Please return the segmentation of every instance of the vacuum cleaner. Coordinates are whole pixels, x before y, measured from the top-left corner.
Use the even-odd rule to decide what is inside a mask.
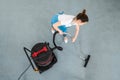
[[[39,71],[39,73],[41,73],[47,70],[53,66],[57,61],[57,59],[54,53],[55,48],[56,49],[61,51],[64,49],[62,47],[57,45],[55,42],[55,38],[57,33],[58,35],[58,31],[56,31],[53,35],[53,41],[54,47],[52,48],[50,47],[48,42],[42,42],[35,44],[31,50],[29,50],[29,49],[25,47],[23,48],[26,55],[34,71]],[[85,64],[84,62],[84,67],[86,67],[89,61],[90,57],[90,55],[88,55],[85,59],[84,57]],[[29,51],[30,54],[28,54]]]
[[[19,76],[18,80],[20,80],[20,79],[23,75],[29,68],[31,65],[33,69],[33,70],[39,72],[40,74],[45,71],[51,68],[57,61],[57,59],[54,53],[54,49],[55,51],[56,49],[60,51],[64,50],[63,49],[62,47],[57,45],[55,42],[55,38],[57,33],[58,35],[58,31],[56,31],[53,35],[53,41],[54,47],[52,48],[50,47],[48,42],[41,42],[34,45],[30,51],[29,49],[25,47],[23,48],[26,55],[30,63],[30,64],[23,73]],[[84,66],[85,67],[86,67],[89,61],[90,57],[90,55],[88,55],[87,58],[81,58],[85,61]]]
[[[35,44],[31,50],[29,50],[29,49],[25,47],[23,48],[26,55],[34,71],[39,71],[39,73],[41,73],[47,70],[53,66],[57,61],[57,59],[53,51],[56,49],[61,51],[64,49],[60,46],[57,46],[55,42],[55,37],[58,32],[55,32],[53,36],[53,41],[54,47],[52,48],[50,47],[48,42],[43,42]],[[28,53],[29,51],[30,55]]]
[[[62,47],[57,45],[55,41],[56,34],[58,34],[58,31],[56,31],[53,35],[53,41],[54,47],[52,48],[50,47],[48,42],[43,42],[35,44],[31,50],[27,49],[29,48],[24,47],[24,51],[32,67],[34,71],[39,71],[41,73],[47,70],[53,66],[57,61],[57,59],[54,53],[55,48],[56,49],[61,51],[64,49]],[[89,61],[90,57],[90,55],[89,55],[83,60],[85,61],[84,66],[85,67],[86,67]],[[28,51],[30,53],[30,57],[28,53]]]

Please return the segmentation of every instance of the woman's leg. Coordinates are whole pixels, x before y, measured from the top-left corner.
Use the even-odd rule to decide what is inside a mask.
[[[63,35],[64,39],[64,42],[67,43],[68,43],[68,39],[66,35]]]
[[[67,27],[64,25],[60,26],[59,25],[59,29],[64,32],[66,33],[67,31]],[[68,42],[68,38],[67,38],[66,34],[63,34],[65,44],[66,43]]]
[[[52,26],[51,31],[54,35],[55,31],[55,30]]]

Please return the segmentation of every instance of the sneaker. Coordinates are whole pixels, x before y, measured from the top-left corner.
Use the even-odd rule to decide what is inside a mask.
[[[68,43],[68,38],[66,37],[64,37],[64,42],[67,43]]]
[[[55,31],[52,27],[51,31],[53,35],[55,32]]]

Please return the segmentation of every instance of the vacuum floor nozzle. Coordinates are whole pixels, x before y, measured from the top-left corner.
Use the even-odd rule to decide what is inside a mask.
[[[90,56],[89,54],[85,60],[84,68],[85,67],[86,67],[89,61],[90,57]]]

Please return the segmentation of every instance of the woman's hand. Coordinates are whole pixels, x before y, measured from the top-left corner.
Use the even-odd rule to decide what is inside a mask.
[[[58,31],[60,35],[63,35],[63,32],[60,30]]]
[[[72,40],[73,44],[75,42],[76,38],[73,37]]]
[[[60,36],[61,35],[64,33],[57,27],[61,25],[61,22],[59,21],[54,24],[53,25],[54,29],[59,32]]]

